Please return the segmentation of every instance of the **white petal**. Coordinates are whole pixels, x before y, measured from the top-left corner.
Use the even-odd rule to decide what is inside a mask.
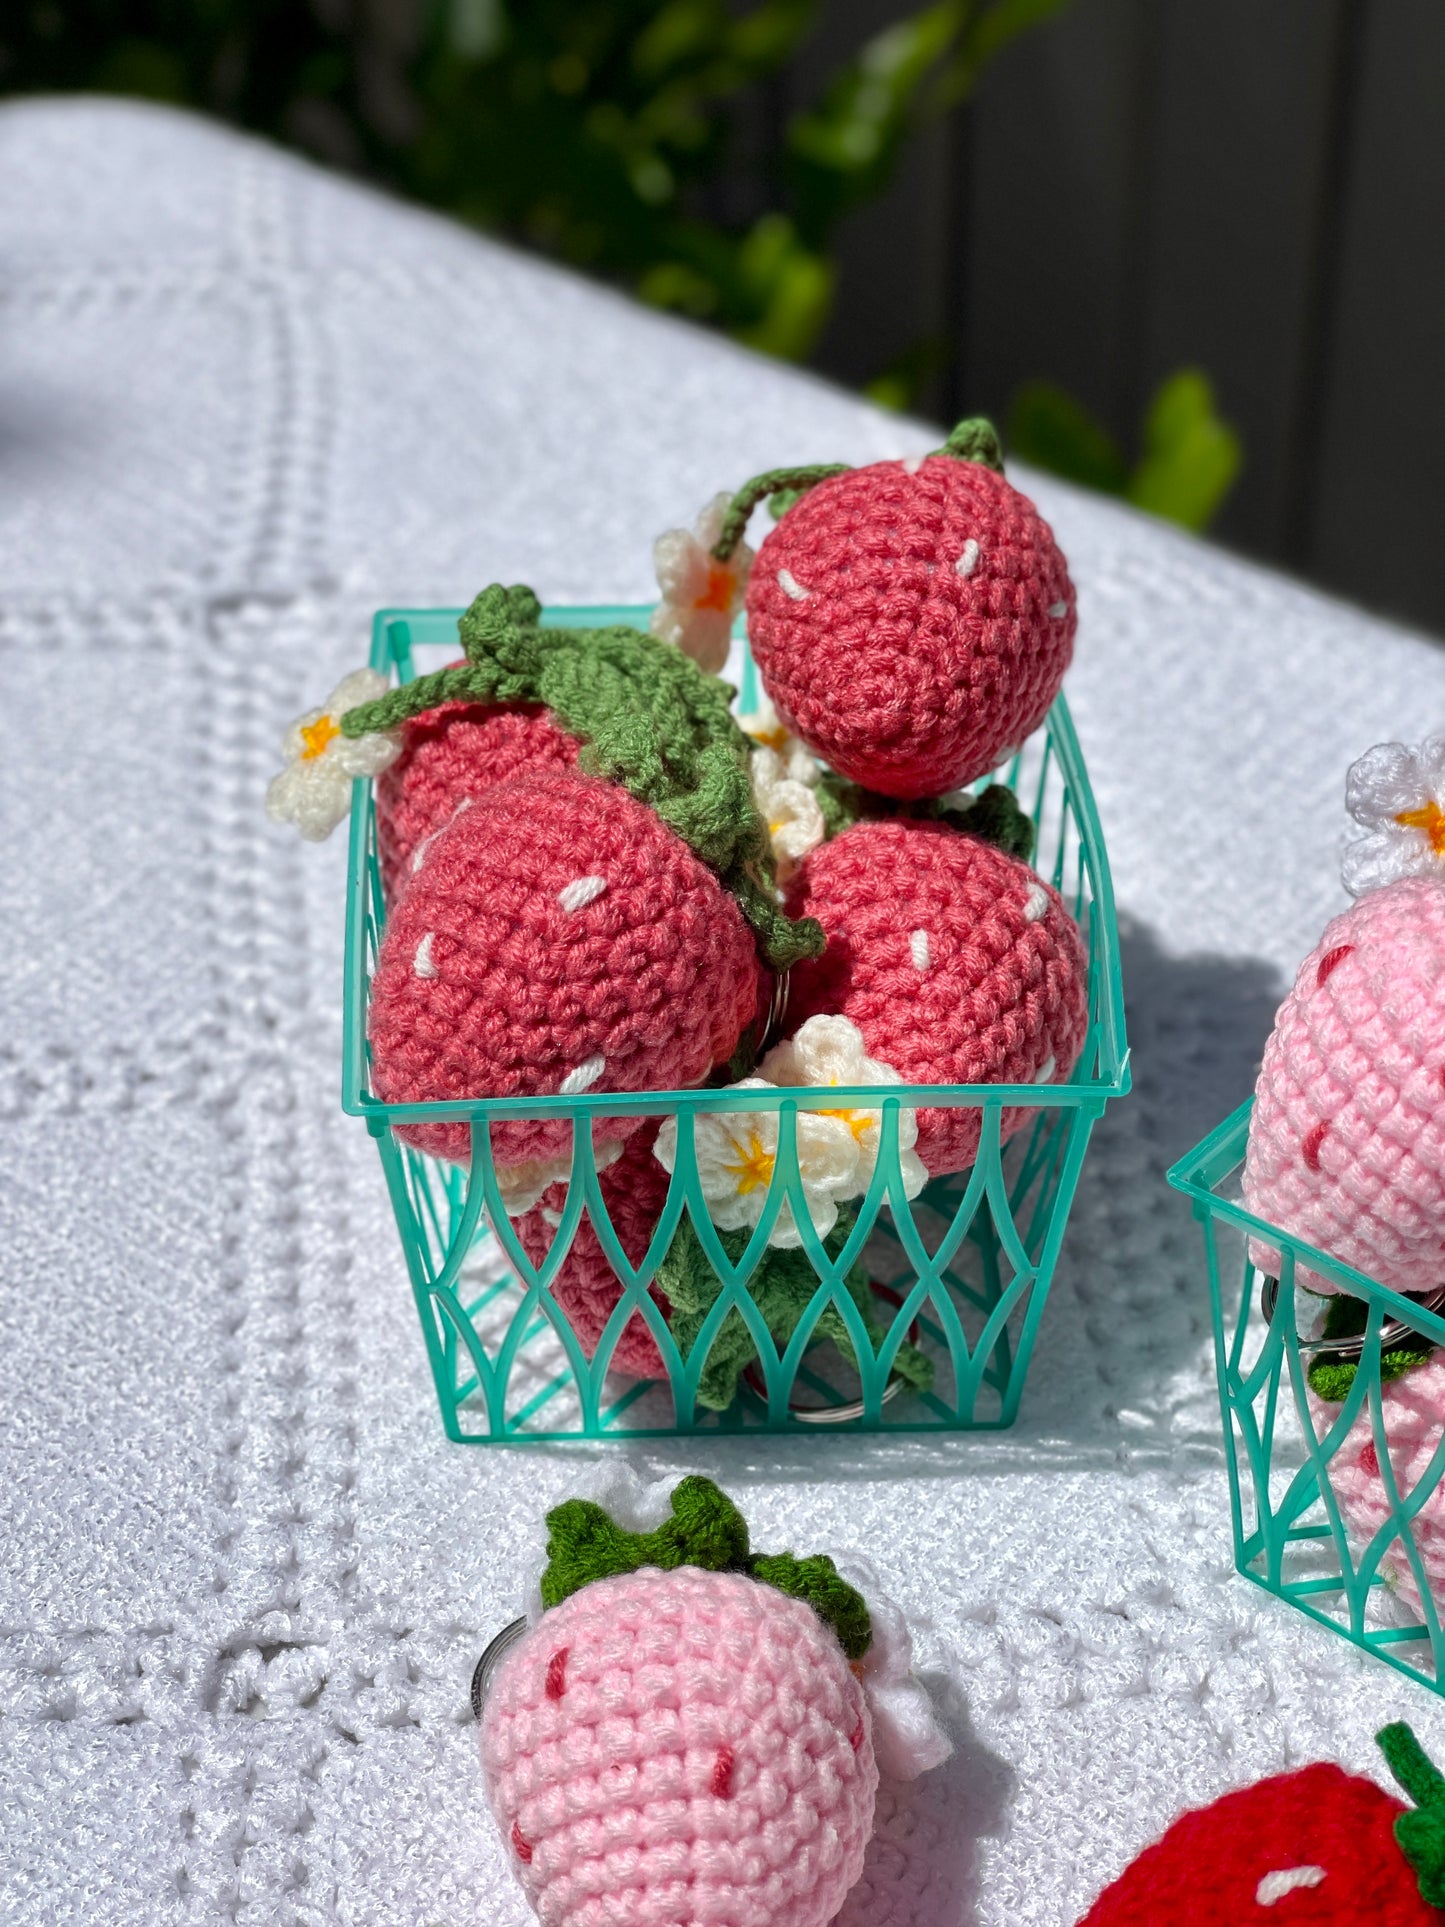
[[[347,710],[365,703],[378,700],[388,692],[391,685],[386,675],[367,667],[353,672],[342,679],[331,693],[325,708],[338,717]]]
[[[351,797],[351,780],[319,758],[312,764],[294,763],[280,773],[269,785],[266,798],[267,813],[273,820],[292,823],[303,837],[312,841],[324,841],[349,812]]]
[[[401,749],[400,732],[382,731],[355,738],[339,736],[327,745],[320,760],[330,760],[349,777],[374,777],[391,764],[399,754]]]
[[[659,536],[654,543],[653,557],[657,579],[664,599],[680,605],[689,603],[706,588],[709,562],[705,549],[689,531],[675,528]]]
[[[700,512],[696,521],[696,532],[698,541],[703,548],[710,551],[720,540],[725,519],[732,500],[730,492],[724,490],[718,492]]]
[[[1398,742],[1376,745],[1351,765],[1346,778],[1346,807],[1356,821],[1369,830],[1394,830],[1399,813],[1422,807],[1432,796],[1431,776],[1438,744],[1430,740],[1417,752]]]

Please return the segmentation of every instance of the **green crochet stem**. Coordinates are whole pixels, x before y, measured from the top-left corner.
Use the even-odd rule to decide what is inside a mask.
[[[1375,1736],[1393,1776],[1415,1804],[1415,1810],[1401,1815],[1394,1824],[1395,1838],[1416,1876],[1421,1897],[1430,1907],[1445,1908],[1445,1779],[1431,1761],[1407,1724],[1399,1721],[1384,1728]]]
[[[678,833],[737,900],[769,967],[780,970],[823,951],[825,933],[815,921],[787,919],[773,893],[774,868],[768,829],[752,798],[747,762],[752,745],[730,714],[730,686],[704,674],[677,647],[627,625],[585,631],[539,627],[539,602],[530,588],[493,585],[480,593],[457,625],[467,661],[403,685],[376,701],[350,709],[340,718],[341,733],[354,738],[392,728],[447,701],[541,703],[583,746],[579,761],[585,771],[620,784]]]
[[[792,1554],[751,1554],[747,1524],[734,1504],[711,1479],[691,1474],[675,1487],[670,1497],[671,1516],[652,1532],[634,1533],[616,1524],[599,1504],[581,1499],[568,1500],[548,1513],[548,1562],[541,1579],[541,1599],[548,1610],[595,1580],[649,1568],[671,1571],[687,1565],[707,1571],[740,1573],[810,1605],[835,1632],[849,1661],[863,1658],[872,1642],[871,1624],[865,1600],[839,1574],[826,1554],[799,1559]]]
[[[1352,1387],[1358,1367],[1358,1360],[1343,1354],[1320,1353],[1309,1366],[1307,1376],[1311,1390],[1324,1402],[1344,1402]],[[1430,1342],[1415,1333],[1381,1349],[1379,1375],[1382,1382],[1390,1382],[1429,1360],[1434,1349]],[[1356,1338],[1365,1332],[1370,1310],[1366,1302],[1338,1293],[1330,1298],[1323,1334],[1326,1339]]]
[[[824,464],[773,470],[754,477],[735,493],[724,518],[720,535],[711,552],[716,560],[725,561],[730,559],[742,538],[754,508],[764,498],[782,494],[790,495],[794,499],[817,483],[847,471],[849,464]]]
[[[1013,790],[1005,784],[989,784],[975,796],[958,801],[938,799],[909,804],[868,792],[828,771],[823,773],[814,789],[824,817],[826,837],[830,839],[860,821],[907,819],[942,822],[954,829],[990,843],[1027,864],[1032,859],[1036,842],[1036,826],[1019,804]]]
[[[951,432],[939,453],[978,463],[1002,474],[1004,470],[1003,454],[999,437],[992,423],[986,417],[971,417],[960,421]]]

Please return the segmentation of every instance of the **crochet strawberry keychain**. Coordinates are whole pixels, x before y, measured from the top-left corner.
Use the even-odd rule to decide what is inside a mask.
[[[1445,1783],[1405,1723],[1396,1723],[1377,1735],[1388,1767],[1416,1806],[1409,1810],[1370,1780],[1347,1774],[1334,1764],[1317,1764],[1258,1783],[1181,1817],[1101,1894],[1078,1927],[1158,1927],[1185,1922],[1194,1927],[1391,1927],[1442,1927],[1445,1904]]]
[[[746,1922],[749,1927],[827,1927],[861,1873],[880,1774],[908,1779],[945,1759],[950,1749],[910,1668],[910,1642],[903,1618],[881,1598],[869,1603],[825,1555],[755,1554],[740,1512],[711,1480],[693,1475],[674,1487],[659,1518],[654,1495],[623,1491],[609,1509],[573,1498],[547,1514],[547,1562],[532,1615],[501,1634],[479,1663],[472,1685],[488,1798],[522,1884],[545,1927],[703,1927],[703,1923]],[[612,1514],[653,1515],[651,1529],[631,1530]]]
[[[1387,1286],[1436,1310],[1445,1302],[1445,906],[1445,737],[1419,745],[1381,744],[1351,766],[1346,805],[1366,833],[1347,847],[1342,871],[1356,904],[1330,922],[1280,1009],[1259,1076],[1243,1181],[1245,1208]],[[1381,1413],[1395,1487],[1403,1501],[1428,1474],[1445,1429],[1445,1366],[1434,1361],[1431,1341],[1390,1319],[1380,1334]],[[1368,1310],[1311,1267],[1296,1267],[1296,1285],[1330,1297],[1322,1336],[1306,1342],[1310,1402],[1320,1437],[1330,1431],[1353,1384]],[[1368,1546],[1394,1509],[1382,1475],[1368,1400],[1330,1458],[1330,1482],[1351,1536]],[[1437,1484],[1414,1510],[1410,1529],[1430,1591],[1445,1600],[1445,1496]],[[1381,1553],[1380,1573],[1417,1615],[1423,1609],[1418,1573],[1405,1544],[1396,1536]],[[1272,1278],[1280,1273],[1279,1249],[1256,1236],[1250,1256]]]

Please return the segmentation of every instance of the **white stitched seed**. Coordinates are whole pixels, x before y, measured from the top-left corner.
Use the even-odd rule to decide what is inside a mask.
[[[550,1207],[542,1206],[540,1210],[540,1214],[545,1222],[555,1228],[561,1224],[561,1213]]]
[[[962,577],[968,577],[973,573],[979,559],[980,549],[976,539],[968,539],[955,565],[956,573]]]
[[[1066,616],[1068,612],[1068,602],[1061,600],[1050,606],[1048,613],[1051,618],[1057,619]]]
[[[928,970],[930,963],[929,933],[924,928],[912,931],[910,938],[910,948],[913,965],[920,971]]]
[[[904,472],[910,476],[915,475],[920,471],[925,459],[924,455],[915,455],[904,459],[902,464]]]
[[[597,1053],[568,1073],[561,1083],[559,1095],[576,1095],[586,1091],[600,1079],[606,1068],[605,1056]]]
[[[572,913],[597,899],[607,888],[607,880],[601,875],[588,875],[573,880],[558,892],[558,901],[565,912]]]
[[[1041,884],[1035,883],[1029,886],[1024,908],[1025,919],[1030,922],[1038,921],[1045,915],[1049,906],[1049,899],[1047,893]]]
[[[784,593],[794,600],[800,601],[809,598],[810,591],[798,583],[790,571],[784,568],[779,570],[777,580]]]
[[[1037,1084],[1047,1084],[1053,1081],[1057,1067],[1056,1057],[1051,1054],[1033,1080]]]
[[[418,977],[433,979],[438,978],[439,970],[432,958],[431,949],[434,933],[428,931],[423,937],[417,948],[414,958],[414,972]]]
[[[1259,1881],[1256,1894],[1257,1905],[1272,1906],[1289,1894],[1303,1888],[1314,1888],[1326,1879],[1326,1868],[1312,1864],[1270,1872]]]
[[[454,810],[447,824],[427,835],[415,849],[410,866],[413,874],[419,871],[429,851],[441,833],[441,829],[449,826],[464,811],[469,807],[473,799],[469,797],[463,797]]]

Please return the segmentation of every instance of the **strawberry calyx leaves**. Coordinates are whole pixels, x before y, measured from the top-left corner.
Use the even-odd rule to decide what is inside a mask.
[[[632,1532],[617,1524],[598,1503],[581,1499],[567,1500],[547,1513],[548,1561],[540,1582],[543,1606],[553,1607],[595,1580],[650,1568],[668,1571],[687,1566],[713,1572],[737,1572],[809,1604],[833,1630],[849,1660],[861,1659],[872,1643],[871,1623],[864,1598],[840,1576],[827,1554],[800,1559],[790,1552],[772,1555],[751,1553],[747,1525],[735,1504],[714,1482],[701,1475],[689,1475],[670,1494],[670,1516],[651,1532]]]
[[[1375,1735],[1392,1775],[1415,1804],[1414,1810],[1400,1815],[1394,1825],[1394,1836],[1415,1875],[1422,1899],[1430,1906],[1445,1909],[1445,1779],[1427,1755],[1408,1724],[1396,1721]]]
[[[1030,863],[1036,844],[1036,827],[1010,786],[992,782],[974,796],[953,795],[921,802],[902,801],[867,791],[825,770],[815,786],[828,840],[860,821],[907,819],[940,822],[952,829],[990,843],[1023,862]]]
[[[588,630],[542,627],[540,602],[528,587],[493,584],[479,594],[457,624],[466,661],[402,685],[375,701],[347,710],[339,720],[342,734],[356,738],[392,728],[445,702],[540,702],[583,747],[578,762],[583,771],[617,783],[677,832],[735,898],[768,965],[777,971],[822,952],[825,933],[814,920],[789,920],[773,894],[774,865],[768,828],[754,800],[748,775],[752,744],[731,715],[732,687],[704,673],[676,647],[626,624]]]
[[[957,423],[938,453],[962,460],[973,461],[1000,474],[1004,473],[1004,462],[1000,439],[991,421],[984,417],[969,417]]]

